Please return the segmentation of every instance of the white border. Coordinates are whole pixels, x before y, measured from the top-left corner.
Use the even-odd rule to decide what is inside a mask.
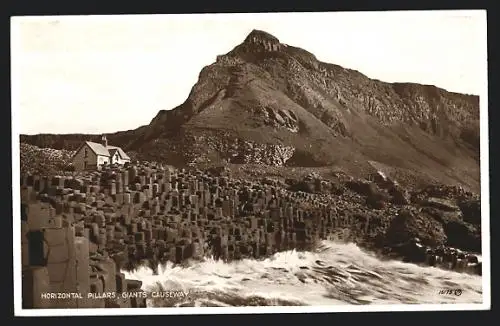
[[[13,69],[16,59],[13,52],[16,44],[20,39],[19,34],[18,25],[13,23],[14,17],[11,17],[11,96],[12,153],[12,197],[13,219],[13,252],[14,304],[14,312],[15,316],[22,316],[26,310],[22,310],[22,255],[18,255],[21,250],[21,223],[19,223],[20,217],[20,139],[18,112],[19,114],[18,104],[20,99],[16,76]]]
[[[480,143],[481,159],[480,163],[481,177],[482,253],[483,260],[482,265],[483,269],[482,278],[483,300],[482,304],[409,304],[375,305],[347,305],[282,307],[276,306],[254,307],[192,307],[170,308],[115,308],[93,309],[22,309],[22,290],[21,286],[22,256],[14,253],[21,253],[20,242],[21,227],[19,222],[20,216],[20,177],[19,106],[19,98],[16,76],[12,71],[16,57],[12,55],[13,46],[19,39],[17,25],[12,22],[19,17],[11,17],[11,74],[12,96],[12,152],[13,236],[14,296],[14,316],[75,316],[104,315],[159,315],[218,314],[277,313],[311,313],[334,312],[364,312],[387,311],[443,311],[466,310],[491,310],[490,262],[489,183],[488,103],[487,64],[486,10],[454,11],[483,18],[484,35],[482,48],[484,52],[484,66],[482,71],[484,83],[480,98]],[[99,16],[103,19],[120,19],[124,16]],[[46,16],[42,18],[53,19],[54,17],[65,19],[65,16]],[[40,19],[42,17],[23,17],[23,19],[32,18]],[[151,15],[151,17],[158,18],[163,15]],[[232,15],[220,15],[228,17]],[[72,15],[71,19],[77,18]]]
[[[491,309],[491,260],[490,245],[491,241],[490,224],[490,202],[489,179],[489,144],[488,91],[488,57],[487,50],[488,46],[487,25],[487,14],[486,10],[477,11],[477,15],[483,18],[482,25],[483,23],[484,36],[481,47],[484,52],[483,57],[484,57],[482,73],[483,86],[480,96],[480,161],[481,195],[481,205],[482,249],[483,253],[482,272],[482,276],[483,304],[486,309]]]

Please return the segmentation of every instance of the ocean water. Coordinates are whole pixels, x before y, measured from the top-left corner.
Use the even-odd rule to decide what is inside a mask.
[[[148,307],[171,307],[188,306],[192,307],[251,306],[267,306],[371,304],[429,304],[452,303],[482,303],[482,283],[481,276],[455,272],[427,266],[420,266],[395,260],[385,260],[350,243],[338,243],[324,240],[319,248],[313,252],[303,252],[291,251],[281,252],[262,260],[247,259],[228,263],[208,258],[202,261],[188,262],[186,266],[174,266],[170,263],[159,267],[156,275],[150,268],[140,267],[132,272],[125,272],[127,279],[138,279],[143,282],[142,289],[149,293],[147,301]]]

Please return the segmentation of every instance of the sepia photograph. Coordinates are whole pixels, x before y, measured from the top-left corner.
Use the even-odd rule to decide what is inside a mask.
[[[490,259],[486,10],[431,10],[423,11],[117,15],[21,16],[11,17],[12,135],[14,286],[16,316],[42,316],[391,311],[490,309]]]

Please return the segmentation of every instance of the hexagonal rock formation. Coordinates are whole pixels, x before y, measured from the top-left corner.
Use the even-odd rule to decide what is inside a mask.
[[[321,239],[333,238],[339,240],[338,234],[350,234],[345,240],[374,239],[395,227],[386,216],[396,215],[397,207],[389,201],[378,211],[364,208],[363,196],[372,197],[380,192],[376,186],[365,183],[348,183],[356,192],[345,191],[341,197],[320,194],[330,186],[313,175],[309,179],[319,193],[290,191],[271,181],[253,182],[234,179],[216,171],[218,176],[197,170],[179,170],[146,162],[124,168],[105,167],[103,171],[88,173],[79,177],[67,176],[48,177],[35,175],[23,175],[21,179],[21,208],[23,291],[23,305],[28,308],[138,307],[143,307],[145,303],[140,281],[126,279],[121,271],[132,268],[145,260],[155,267],[166,261],[180,263],[188,259],[200,259],[207,255],[226,260],[246,258],[262,258],[281,250],[313,248]],[[414,250],[399,250],[409,259],[460,270],[474,271],[473,256],[458,251],[441,253],[414,243],[403,245]],[[399,228],[417,230],[419,225],[404,222]],[[404,239],[392,239],[399,247]],[[51,297],[56,293],[65,294],[62,298]]]

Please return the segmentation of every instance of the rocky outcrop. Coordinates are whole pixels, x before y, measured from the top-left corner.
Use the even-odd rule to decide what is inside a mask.
[[[446,199],[459,200],[465,201],[468,200],[477,200],[479,196],[478,195],[466,190],[462,187],[458,186],[443,185],[439,184],[440,185],[429,185],[424,188],[417,193],[415,193],[415,196],[421,198],[429,198],[429,197]]]
[[[399,255],[403,257],[404,261],[429,265],[461,272],[467,271],[473,273],[481,275],[482,273],[482,265],[478,260],[476,255],[466,252],[456,248],[441,245],[439,246],[431,247],[423,244],[419,238],[413,238],[395,247],[391,247],[391,253]]]
[[[480,225],[481,223],[481,204],[479,199],[472,199],[468,200],[465,200],[459,203],[459,206],[463,216],[464,221],[468,222],[474,225]]]
[[[299,131],[299,126],[297,118],[293,112],[285,109],[275,109],[271,107],[263,107],[261,106],[257,108],[257,115],[260,115],[263,119],[265,124],[277,128],[283,128],[291,132],[296,133]]]
[[[481,251],[481,231],[480,222],[473,224],[464,219],[462,212],[458,211],[451,211],[448,209],[438,208],[426,206],[421,210],[431,216],[436,220],[443,225],[443,229],[447,237],[447,243],[451,246],[462,248],[467,250],[471,250],[479,252]]]
[[[181,169],[144,162],[126,167],[105,167],[100,171],[64,176],[46,176],[23,174],[21,178],[21,212],[23,284],[23,298],[25,308],[143,307],[147,294],[140,290],[141,282],[126,279],[123,272],[145,263],[154,268],[167,261],[181,265],[186,259],[201,259],[205,256],[226,260],[267,257],[278,251],[294,249],[305,250],[312,248],[322,239],[354,242],[371,249],[381,249],[410,261],[471,273],[481,273],[481,265],[475,255],[463,249],[473,247],[477,231],[461,219],[460,212],[413,203],[402,208],[386,200],[381,208],[374,209],[368,199],[384,191],[366,180],[327,181],[314,171],[300,180],[313,188],[311,192],[293,188],[297,183],[266,178],[251,181],[233,178],[226,166],[205,170]],[[63,300],[51,300],[44,294],[57,292],[72,294]]]
[[[435,246],[446,244],[447,237],[442,225],[436,220],[422,212],[408,209],[400,209],[395,217],[391,222],[386,234],[386,242],[393,246],[399,244],[406,243],[412,239],[417,238],[421,240],[424,245]]]
[[[450,200],[443,199],[430,197],[431,198],[428,198],[422,202],[422,205],[430,207],[433,207],[441,210],[453,212],[457,212],[460,208],[454,203]]]
[[[233,138],[230,134],[221,132],[213,132],[206,134],[196,134],[186,135],[181,138],[159,142],[154,145],[160,150],[156,151],[148,149],[153,155],[143,155],[143,157],[153,160],[163,157],[163,152],[167,152],[167,160],[175,165],[190,165],[216,163],[253,164],[260,164],[276,166],[284,166],[293,155],[295,150],[293,147],[279,144],[259,143],[239,138]]]
[[[480,202],[479,197],[458,187],[436,186],[430,186],[412,195],[417,203],[423,206],[423,211],[432,216],[443,225],[444,231],[448,238],[448,244],[452,246],[463,248],[468,250],[481,251],[481,219]]]
[[[36,146],[20,143],[20,169],[21,173],[51,174],[56,174],[63,170],[71,171],[71,159],[75,151],[65,150],[59,150],[48,148],[40,148]]]
[[[275,144],[261,144],[241,139],[236,139],[228,137],[207,137],[202,135],[200,136],[195,136],[196,146],[194,161],[198,163],[204,161],[209,161],[209,158],[203,156],[207,149],[212,152],[216,152],[223,160],[230,163],[245,164],[263,164],[279,166],[283,166],[293,154],[294,150],[292,147]]]
[[[281,44],[277,38],[270,34],[263,31],[258,30],[254,30],[245,38],[244,42],[240,48],[240,50],[247,50],[252,52],[255,51],[269,51],[267,52],[276,51],[281,51],[285,46]]]

